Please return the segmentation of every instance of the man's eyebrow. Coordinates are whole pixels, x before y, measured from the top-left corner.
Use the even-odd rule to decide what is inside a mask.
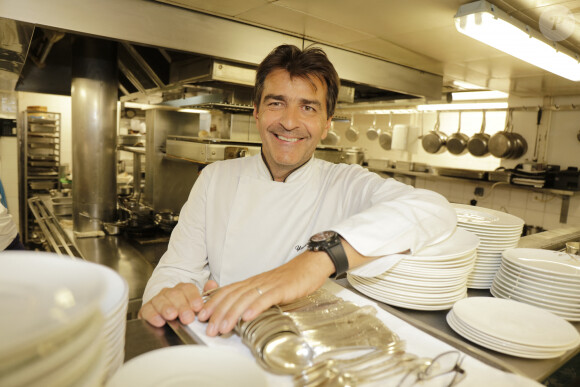
[[[305,99],[301,99],[300,101],[302,105],[314,105],[320,107],[322,106],[320,101],[316,100]]]
[[[283,95],[268,94],[264,96],[264,100],[272,99],[275,100],[285,101],[286,99],[287,98]]]

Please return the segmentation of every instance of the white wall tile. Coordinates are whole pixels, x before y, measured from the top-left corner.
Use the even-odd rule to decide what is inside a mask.
[[[514,208],[525,209],[527,204],[528,191],[520,189],[512,189],[510,193],[509,206],[509,208]]]
[[[536,226],[542,226],[544,222],[544,212],[530,209],[526,209],[524,215],[524,219],[526,224]]]

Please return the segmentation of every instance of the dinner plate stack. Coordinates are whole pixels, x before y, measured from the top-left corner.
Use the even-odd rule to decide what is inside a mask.
[[[524,223],[522,219],[506,213],[485,208],[459,204],[452,204],[457,213],[458,227],[474,233],[479,236],[480,242],[477,253],[474,269],[468,278],[467,287],[477,289],[490,289],[495,275],[501,263],[501,253],[506,249],[516,247],[520,239]]]
[[[55,254],[32,252],[5,252],[0,255],[0,308],[2,315],[0,322],[0,386],[20,386],[101,386],[105,376],[106,365],[103,335],[104,319],[99,305],[105,290],[105,283],[101,274],[95,269],[96,265],[81,261],[61,258]]]
[[[472,297],[458,301],[447,315],[447,322],[454,331],[465,338],[486,348],[514,356],[533,359],[545,359],[558,357],[580,345],[580,335],[574,326],[567,321],[543,309],[513,300],[501,299],[490,297]]]
[[[193,386],[216,387],[228,386],[251,387],[265,387],[269,385],[266,374],[253,359],[237,352],[233,347],[211,347],[203,345],[180,345],[154,350],[138,356],[130,360],[121,367],[106,384],[107,387],[118,387],[137,386],[141,387],[178,386]]]
[[[106,380],[123,364],[124,358],[125,335],[128,304],[128,284],[118,273],[107,267],[102,265],[94,265],[95,269],[102,275],[105,283],[105,290],[100,306],[105,321],[103,329],[105,342]]]
[[[394,266],[381,274],[372,276],[357,275],[357,269],[350,272],[347,277],[350,284],[360,292],[374,299],[391,305],[418,310],[440,310],[449,309],[456,301],[466,297],[468,276],[472,269],[476,256],[476,250],[480,240],[476,235],[467,231],[457,228],[453,235],[440,243],[425,248],[413,255],[406,255]]]
[[[580,256],[551,250],[523,248],[506,249],[502,254],[502,262],[490,290],[495,297],[515,300],[543,308],[569,321],[580,321]]]

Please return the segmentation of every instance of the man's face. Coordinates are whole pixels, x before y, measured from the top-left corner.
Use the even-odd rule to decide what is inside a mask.
[[[288,72],[282,69],[278,69],[271,72],[265,79],[263,92],[259,104],[254,106],[254,116],[262,141],[262,151],[275,181],[282,181],[293,171],[309,160],[314,152],[320,140],[326,137],[332,119],[326,115],[326,99],[327,87],[316,77],[310,77],[311,81],[298,77],[291,79]]]

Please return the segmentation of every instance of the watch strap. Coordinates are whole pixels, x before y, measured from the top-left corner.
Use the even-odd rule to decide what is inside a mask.
[[[347,256],[345,251],[339,238],[338,239],[338,243],[332,245],[325,249],[327,253],[332,261],[335,267],[335,273],[330,278],[336,278],[344,273],[349,269],[349,265]]]

